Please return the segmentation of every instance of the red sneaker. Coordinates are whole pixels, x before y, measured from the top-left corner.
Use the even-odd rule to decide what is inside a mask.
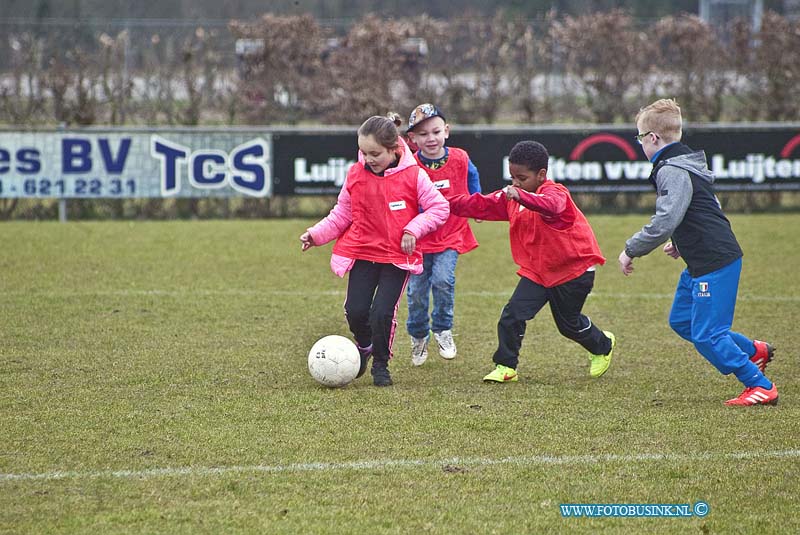
[[[763,341],[753,340],[756,350],[755,354],[749,359],[763,372],[768,364],[773,358],[775,349],[768,343]]]
[[[725,402],[726,405],[737,406],[766,405],[777,405],[779,397],[777,389],[773,382],[772,388],[769,391],[761,387],[755,387],[747,388],[736,398],[731,399]]]

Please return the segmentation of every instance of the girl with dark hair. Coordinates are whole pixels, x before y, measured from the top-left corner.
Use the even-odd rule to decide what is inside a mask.
[[[396,326],[396,313],[410,273],[419,273],[423,270],[422,255],[416,246],[418,239],[441,226],[449,216],[448,203],[434,187],[425,171],[421,169],[398,132],[399,116],[373,116],[366,120],[358,130],[359,159],[350,168],[335,205],[327,216],[300,236],[303,251],[336,239],[331,260],[331,268],[340,278],[350,271],[344,307],[346,318],[361,355],[360,377],[365,372],[369,359],[373,357],[371,372],[375,386],[388,386],[393,384],[388,368]]]

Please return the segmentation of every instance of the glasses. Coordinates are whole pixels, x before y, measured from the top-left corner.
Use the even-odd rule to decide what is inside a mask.
[[[639,144],[642,144],[643,139],[650,134],[654,134],[654,132],[653,131],[649,131],[644,133],[638,134],[634,136],[636,140]]]

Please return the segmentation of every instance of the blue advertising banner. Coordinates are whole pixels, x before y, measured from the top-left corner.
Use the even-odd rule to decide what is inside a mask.
[[[272,194],[270,134],[262,132],[236,131],[168,131],[81,130],[57,132],[0,132],[0,197],[79,198],[227,197],[235,196],[267,197]]]

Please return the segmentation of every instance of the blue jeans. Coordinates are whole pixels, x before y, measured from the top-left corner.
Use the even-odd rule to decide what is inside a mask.
[[[431,330],[438,332],[452,329],[453,323],[455,284],[455,269],[459,254],[456,250],[448,249],[439,253],[427,253],[423,255],[423,272],[419,275],[411,275],[408,285],[408,310],[407,329],[410,335],[416,338],[425,338]],[[433,311],[429,317],[429,297],[433,294]]]

